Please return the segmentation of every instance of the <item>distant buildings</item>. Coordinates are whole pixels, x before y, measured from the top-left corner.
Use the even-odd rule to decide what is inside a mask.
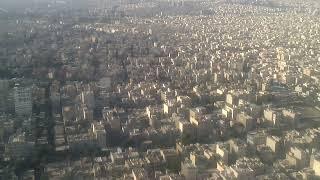
[[[58,8],[64,4],[57,1],[42,8],[32,8],[19,17],[17,32],[6,34],[0,42],[0,74],[7,74],[14,78],[0,80],[0,161],[0,179],[15,179],[3,176],[17,170],[21,162],[27,166],[22,172],[16,172],[20,179],[103,179],[144,180],[237,180],[292,179],[309,180],[319,176],[320,120],[320,75],[319,20],[317,11],[310,0],[296,1],[302,3],[289,6],[287,0],[279,0],[270,4],[267,0],[248,1],[244,0],[221,0],[217,1],[185,0],[123,0],[115,2],[108,0],[90,0],[95,5],[81,11],[64,7],[62,12]]]

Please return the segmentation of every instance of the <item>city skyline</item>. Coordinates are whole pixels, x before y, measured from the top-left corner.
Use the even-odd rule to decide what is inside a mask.
[[[268,179],[291,180],[320,180],[320,9],[316,0],[114,0],[53,1],[49,0],[11,1],[0,1],[0,180],[264,180]]]

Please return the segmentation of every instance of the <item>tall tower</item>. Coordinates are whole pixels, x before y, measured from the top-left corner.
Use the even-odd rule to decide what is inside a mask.
[[[7,111],[8,107],[7,108],[8,104],[8,100],[9,88],[9,84],[8,80],[1,80],[0,78],[0,114]]]
[[[14,87],[14,99],[15,109],[15,113],[20,116],[30,116],[32,113],[32,88],[30,87],[23,87],[18,84]]]

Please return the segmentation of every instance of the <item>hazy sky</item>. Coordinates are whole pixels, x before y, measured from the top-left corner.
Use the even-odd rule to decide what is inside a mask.
[[[6,8],[4,9],[11,8],[9,9],[16,7],[20,8],[23,7],[29,7],[33,5],[33,2],[36,0],[0,0],[0,7],[2,8]],[[42,0],[40,1],[46,2],[50,1],[48,0]]]
[[[0,0],[0,8],[8,9],[17,8],[27,8],[33,6],[37,2],[51,2],[56,1],[54,0]],[[74,1],[74,5],[77,6],[87,4],[83,2],[88,2],[93,0],[73,0]],[[68,3],[70,3],[72,0],[55,0],[57,1],[64,1]]]

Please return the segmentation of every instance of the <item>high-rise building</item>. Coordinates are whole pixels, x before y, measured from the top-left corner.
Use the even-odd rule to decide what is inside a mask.
[[[7,106],[8,102],[9,86],[9,81],[7,80],[0,80],[0,113],[2,112],[6,112],[8,108]]]
[[[32,88],[30,87],[24,87],[17,84],[14,88],[14,96],[15,112],[17,115],[28,116],[32,114]]]
[[[28,141],[27,141],[25,133],[20,133],[13,135],[9,138],[8,144],[6,144],[5,149],[5,155],[8,157],[16,159],[19,158],[25,158],[31,155],[34,149],[34,142]]]
[[[107,146],[107,137],[105,128],[103,124],[101,123],[103,122],[99,122],[97,123],[93,123],[92,122],[91,127],[94,137],[96,140],[99,147],[104,148]]]
[[[8,89],[9,85],[9,81],[7,80],[2,80],[1,78],[0,83],[0,89],[1,91],[6,90]]]

